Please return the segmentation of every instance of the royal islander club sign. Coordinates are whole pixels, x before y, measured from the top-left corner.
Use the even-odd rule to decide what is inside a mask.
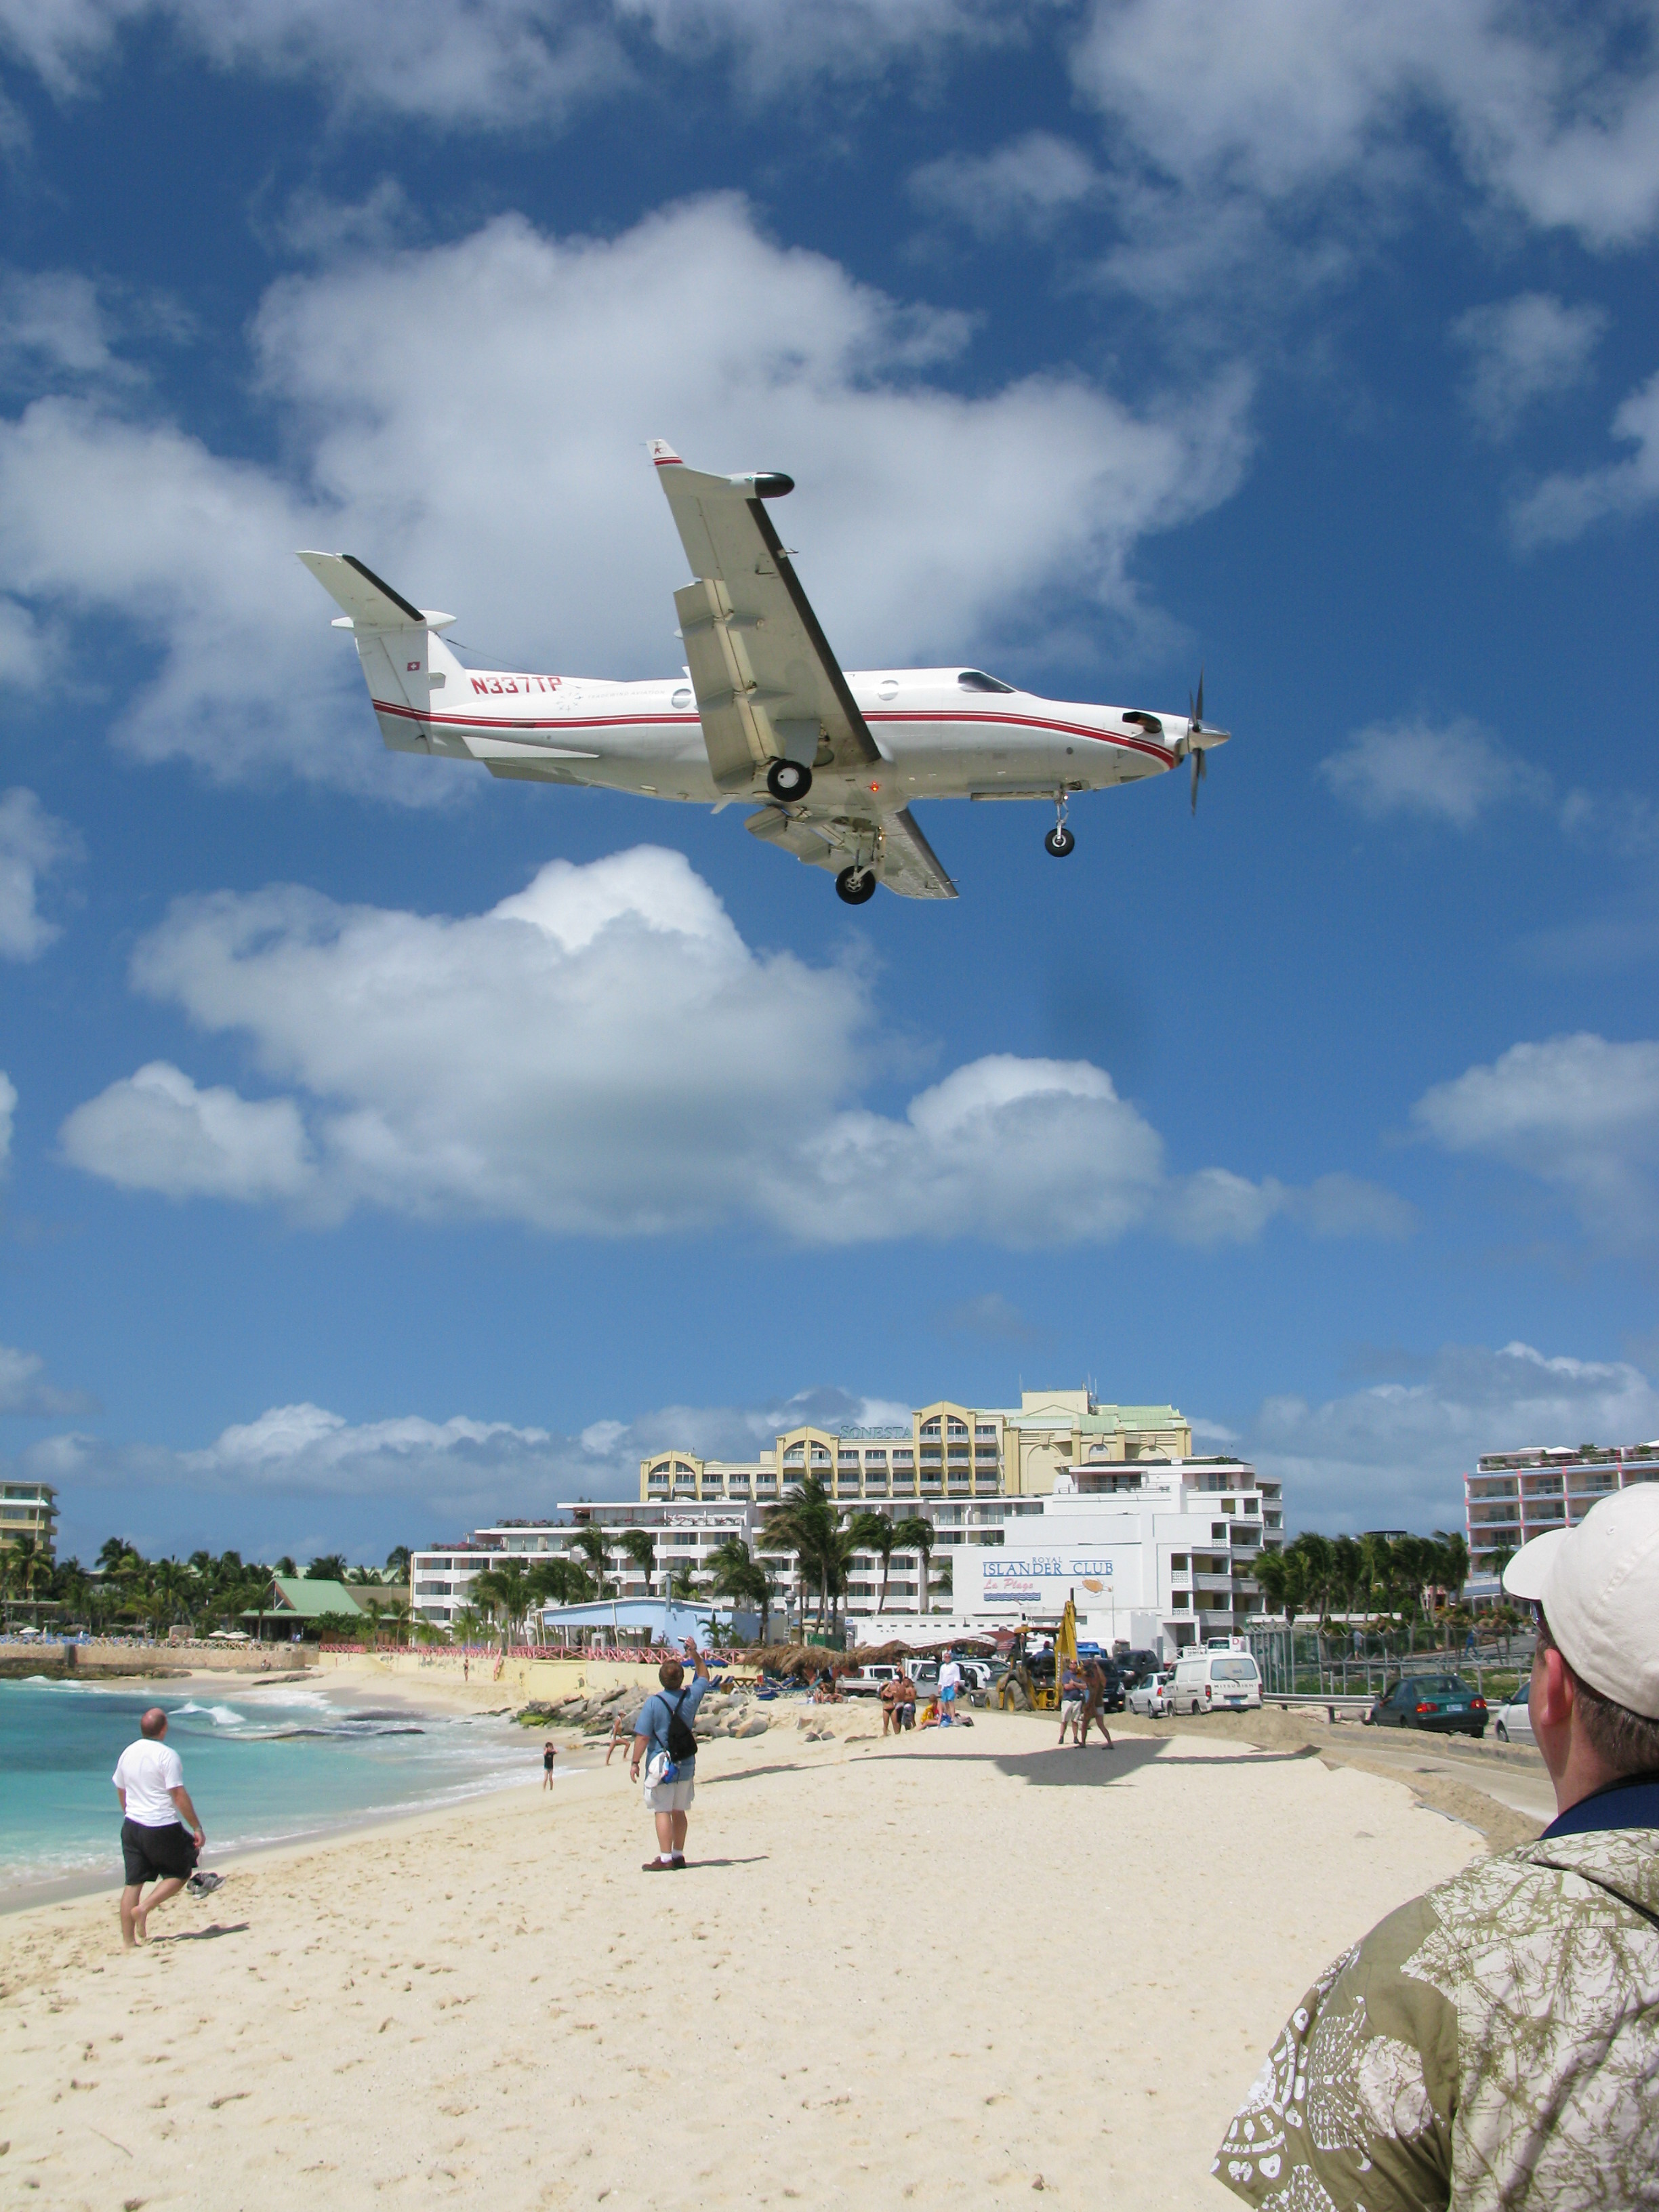
[[[962,1591],[969,1602],[988,1610],[1060,1610],[1069,1596],[1074,1597],[1079,1614],[1108,1606],[1132,1605],[1139,1601],[1139,1547],[1125,1547],[1121,1556],[1104,1550],[1076,1548],[1029,1553],[994,1547],[963,1547],[969,1556],[958,1564],[977,1573],[980,1587]]]

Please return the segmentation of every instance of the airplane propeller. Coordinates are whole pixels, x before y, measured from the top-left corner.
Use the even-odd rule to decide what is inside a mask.
[[[1203,732],[1204,672],[1201,667],[1195,697],[1189,693],[1189,722],[1188,736],[1188,749],[1191,763],[1191,812],[1195,816],[1200,785],[1208,773],[1206,750],[1192,741]]]

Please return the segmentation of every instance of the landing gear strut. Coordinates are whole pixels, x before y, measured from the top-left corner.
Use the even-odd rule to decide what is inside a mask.
[[[838,874],[836,880],[836,891],[841,899],[850,905],[862,905],[872,896],[878,886],[878,879],[873,871],[849,866]]]
[[[1052,856],[1059,858],[1067,857],[1073,850],[1076,843],[1075,836],[1066,825],[1067,799],[1063,790],[1056,797],[1057,818],[1054,830],[1046,836],[1043,842],[1045,850]]]
[[[769,764],[766,775],[767,787],[774,799],[787,803],[805,799],[811,789],[813,779],[811,769],[805,764],[788,759],[775,759]]]

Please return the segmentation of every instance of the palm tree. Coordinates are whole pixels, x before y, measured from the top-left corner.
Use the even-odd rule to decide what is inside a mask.
[[[352,1587],[380,1587],[382,1583],[382,1577],[379,1571],[362,1565],[353,1567],[341,1578]]]
[[[526,1581],[533,1604],[550,1601],[562,1605],[584,1602],[594,1595],[594,1582],[580,1565],[567,1557],[555,1556],[538,1561],[531,1569]]]
[[[411,1558],[410,1547],[396,1544],[388,1554],[385,1562],[385,1572],[394,1580],[406,1583],[410,1578]]]
[[[671,1575],[669,1582],[669,1594],[676,1601],[689,1602],[695,1599],[697,1591],[692,1564],[688,1560],[676,1568]]]
[[[894,1528],[894,1548],[897,1551],[915,1551],[921,1554],[921,1571],[918,1586],[917,1613],[925,1614],[931,1607],[931,1555],[936,1539],[933,1524],[924,1516],[912,1516],[898,1521]]]
[[[878,1605],[878,1614],[884,1613],[892,1556],[896,1547],[896,1525],[890,1514],[867,1510],[854,1515],[847,1532],[855,1549],[876,1553],[881,1560],[881,1583]]]
[[[570,1548],[581,1553],[589,1564],[599,1595],[603,1595],[606,1592],[605,1572],[610,1547],[609,1540],[602,1529],[590,1523],[578,1529],[573,1538]]]
[[[483,1616],[471,1604],[456,1608],[452,1619],[452,1632],[455,1641],[466,1645],[480,1641],[487,1624]]]
[[[406,1597],[398,1595],[386,1603],[372,1607],[376,1631],[383,1625],[391,1631],[395,1638],[400,1637],[404,1642],[408,1641],[413,1619],[412,1609]]]
[[[343,1554],[328,1554],[313,1558],[305,1571],[305,1579],[343,1582],[347,1579],[346,1564]]]
[[[645,1579],[645,1595],[648,1599],[652,1594],[652,1581],[655,1568],[655,1542],[650,1532],[643,1528],[628,1528],[620,1537],[620,1547],[634,1565],[641,1571]]]
[[[816,1477],[807,1474],[787,1500],[772,1510],[758,1537],[760,1549],[775,1552],[794,1551],[804,1623],[806,1590],[814,1577],[819,1587],[819,1624],[822,1630],[829,1607],[833,1559],[838,1549],[839,1523],[827,1491]]]
[[[735,1603],[757,1606],[761,1613],[761,1641],[763,1645],[769,1640],[770,1580],[765,1567],[753,1558],[746,1540],[734,1535],[725,1540],[709,1556],[708,1565],[712,1571],[711,1589],[715,1595],[730,1598]]]
[[[476,1601],[490,1610],[501,1621],[502,1650],[507,1649],[510,1628],[522,1620],[532,1600],[526,1569],[520,1559],[507,1558],[496,1566],[478,1574],[473,1580],[471,1592]]]

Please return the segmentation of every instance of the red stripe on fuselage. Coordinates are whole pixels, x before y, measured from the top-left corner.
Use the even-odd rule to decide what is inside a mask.
[[[701,718],[695,713],[640,713],[608,716],[540,718],[488,717],[425,712],[376,700],[372,701],[377,711],[399,718],[460,728],[541,730],[600,730],[620,727],[696,725]],[[1160,746],[1149,740],[1046,719],[1008,714],[954,715],[917,710],[866,712],[866,722],[950,724],[968,728],[1000,726],[1051,732],[1134,750],[1167,763],[1176,757],[1172,748]]]

